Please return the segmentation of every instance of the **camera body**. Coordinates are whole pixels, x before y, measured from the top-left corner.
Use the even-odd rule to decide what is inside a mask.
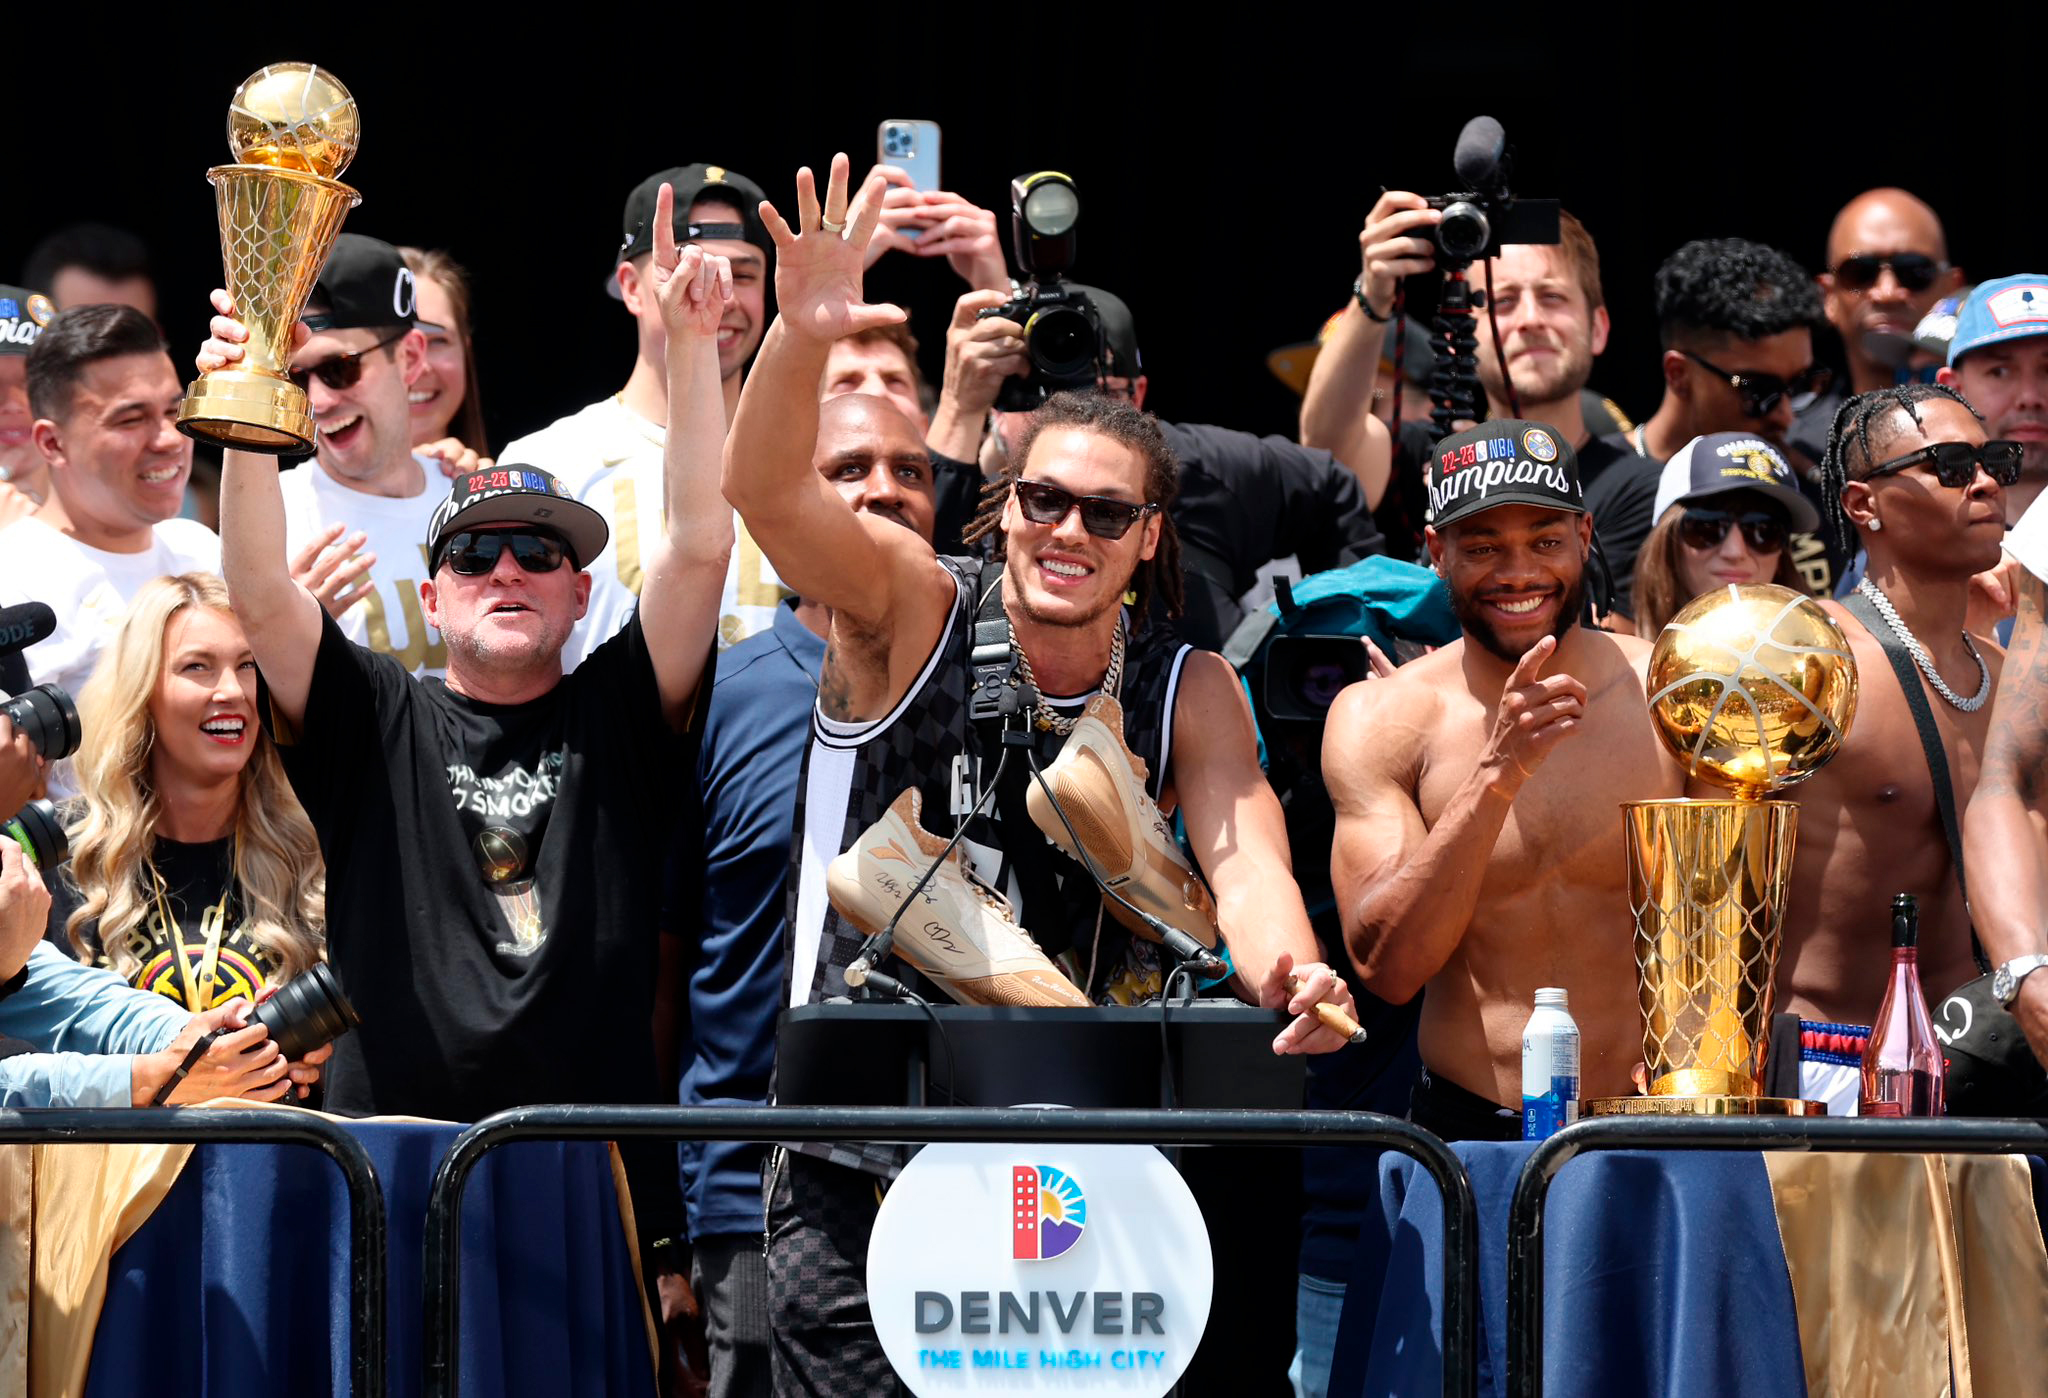
[[[1516,199],[1502,187],[1496,189],[1456,192],[1428,198],[1428,206],[1444,215],[1432,230],[1432,238],[1444,260],[1462,262],[1497,257],[1503,244],[1557,244],[1560,240],[1558,199]]]
[[[1053,394],[1065,390],[1095,388],[1106,360],[1104,331],[1100,314],[1085,292],[1055,274],[1025,284],[1018,295],[1004,305],[980,312],[980,318],[1003,317],[1023,326],[1029,374],[1004,380],[994,407],[1005,412],[1031,412]]]

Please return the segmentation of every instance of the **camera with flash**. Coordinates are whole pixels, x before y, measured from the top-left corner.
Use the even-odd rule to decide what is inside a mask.
[[[1004,305],[979,312],[982,319],[997,315],[1023,325],[1029,375],[1005,380],[994,406],[1004,412],[1030,412],[1057,391],[1095,388],[1105,369],[1105,338],[1101,316],[1086,293],[1065,280],[1075,258],[1079,198],[1072,178],[1052,170],[1018,176],[1011,183],[1013,242],[1019,268],[1028,278],[1018,295]]]

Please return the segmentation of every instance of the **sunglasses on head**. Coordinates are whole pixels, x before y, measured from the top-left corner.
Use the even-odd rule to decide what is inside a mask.
[[[1963,488],[1971,485],[1980,463],[1988,476],[2002,486],[2011,486],[2018,481],[2024,454],[2024,444],[2011,440],[1993,440],[1978,444],[1952,441],[1932,444],[1879,464],[1863,476],[1865,480],[1898,473],[1919,465],[1927,465],[1932,469],[1939,484],[1949,488]]]
[[[1888,255],[1858,254],[1844,258],[1832,271],[1836,284],[1846,290],[1862,292],[1875,286],[1884,268],[1889,268],[1901,288],[1911,293],[1927,290],[1946,269],[1946,264],[1924,254],[1902,252]]]
[[[1782,401],[1789,401],[1795,412],[1804,411],[1831,382],[1831,371],[1824,366],[1812,365],[1790,380],[1769,373],[1725,370],[1692,351],[1681,351],[1685,356],[1730,384],[1738,394],[1742,410],[1748,417],[1759,418],[1769,416]]]
[[[1029,522],[1042,525],[1059,525],[1078,505],[1083,526],[1090,535],[1110,540],[1121,539],[1138,520],[1160,509],[1155,503],[1134,503],[1103,496],[1077,495],[1045,482],[1019,479],[1013,482],[1013,490],[1021,511]]]
[[[329,390],[342,391],[350,388],[360,381],[363,370],[363,360],[367,355],[396,343],[409,333],[411,327],[406,327],[360,351],[337,355],[317,364],[289,370],[287,378],[303,391],[308,387],[310,380],[317,377]]]
[[[1737,513],[1711,509],[1688,509],[1679,519],[1678,532],[1681,541],[1699,552],[1713,551],[1721,546],[1732,528],[1739,528],[1746,544],[1753,553],[1782,552],[1788,540],[1788,529],[1785,521],[1777,515],[1763,511]]]
[[[465,576],[485,576],[495,569],[505,549],[509,547],[516,563],[527,573],[545,573],[554,571],[562,565],[567,554],[565,542],[554,534],[524,529],[461,531],[452,536],[443,547],[442,559],[455,573]]]

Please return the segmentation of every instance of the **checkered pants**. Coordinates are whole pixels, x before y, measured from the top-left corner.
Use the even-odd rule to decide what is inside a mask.
[[[766,1169],[768,1297],[774,1394],[829,1398],[906,1393],[883,1354],[872,1321],[865,1289],[867,1246],[878,1207],[879,1177],[780,1148],[770,1154]]]

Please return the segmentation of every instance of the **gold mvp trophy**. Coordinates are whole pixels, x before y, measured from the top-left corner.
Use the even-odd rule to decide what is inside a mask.
[[[1836,754],[1853,719],[1858,686],[1855,662],[1841,630],[1815,600],[1780,586],[1726,586],[1697,599],[1673,617],[1653,647],[1646,688],[1656,729],[1689,773],[1731,790],[1727,799],[1646,801],[1623,803],[1630,900],[1634,921],[1649,1095],[1589,1100],[1585,1114],[1816,1115],[1821,1104],[1760,1095],[1796,825],[1797,803],[1765,798],[1811,775]]]
[[[215,188],[227,288],[249,336],[239,365],[205,372],[190,386],[178,418],[180,431],[223,447],[274,454],[311,454],[315,439],[306,392],[286,378],[294,328],[349,210],[361,201],[358,192],[336,180],[356,153],[361,131],[357,103],[336,77],[309,63],[267,65],[238,87],[228,111],[228,141],[237,164],[213,167],[206,176]]]

